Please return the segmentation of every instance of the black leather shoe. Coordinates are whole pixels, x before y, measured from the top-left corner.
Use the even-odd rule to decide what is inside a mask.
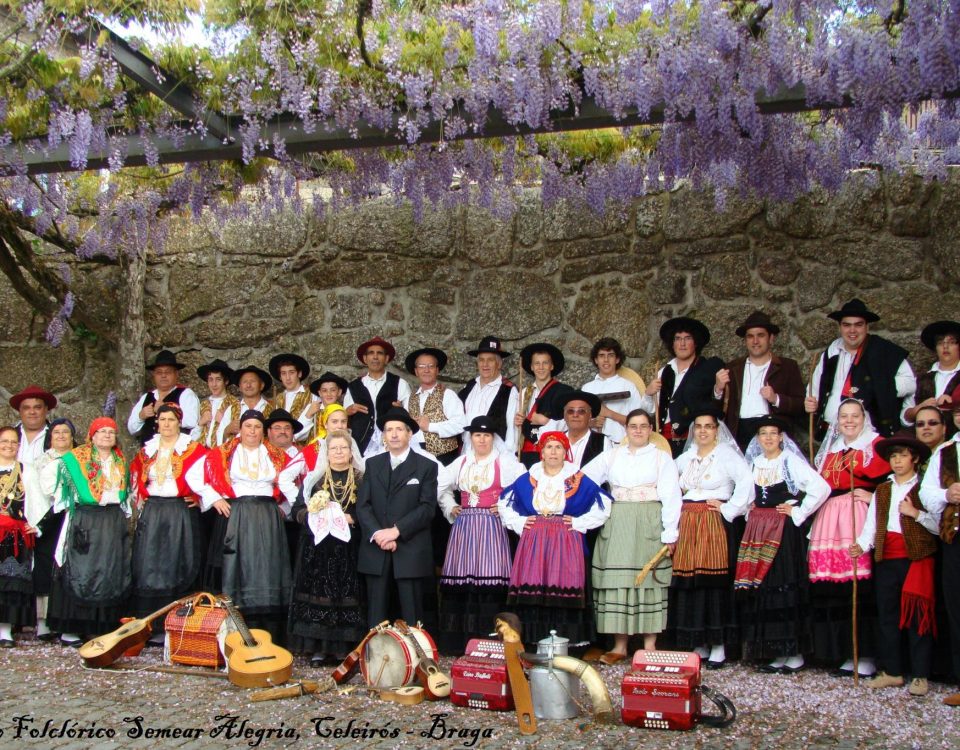
[[[310,660],[310,666],[313,668],[319,668],[325,665],[326,660],[325,656],[321,655],[313,655]]]
[[[64,640],[62,637],[59,642],[61,646],[73,648],[80,648],[83,644],[83,640],[79,639],[72,641]]]
[[[716,661],[708,660],[706,663],[706,668],[710,670],[719,670],[725,668],[726,664],[725,660],[723,661]]]
[[[782,674],[789,675],[796,674],[800,672],[805,669],[806,664],[802,664],[797,667],[792,667],[785,665],[780,670]]]
[[[48,632],[36,636],[36,639],[42,642],[52,642],[60,638],[60,634],[55,632]]]
[[[771,664],[763,664],[757,667],[757,672],[765,674],[780,674],[783,668],[775,666]]]
[[[0,648],[5,649],[10,649],[14,648],[15,644],[13,640],[9,639],[0,639]]]

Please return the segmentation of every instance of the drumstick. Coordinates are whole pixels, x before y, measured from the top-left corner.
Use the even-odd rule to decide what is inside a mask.
[[[646,577],[659,563],[668,553],[670,548],[669,545],[664,544],[657,552],[643,567],[640,573],[637,574],[635,581],[635,587],[641,586]]]

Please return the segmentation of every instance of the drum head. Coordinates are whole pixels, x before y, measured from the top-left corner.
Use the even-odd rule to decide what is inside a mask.
[[[416,657],[411,646],[402,635],[392,629],[388,629],[371,637],[367,643],[361,656],[361,670],[367,686],[386,688],[399,687],[409,684],[415,676]]]

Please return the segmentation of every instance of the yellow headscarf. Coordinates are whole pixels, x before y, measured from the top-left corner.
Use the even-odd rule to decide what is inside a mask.
[[[326,425],[330,415],[338,411],[346,411],[344,407],[339,403],[335,403],[327,406],[318,414],[317,421],[315,442],[325,439],[327,434]]]

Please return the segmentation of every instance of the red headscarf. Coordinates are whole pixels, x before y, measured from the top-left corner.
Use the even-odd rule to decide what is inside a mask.
[[[551,431],[540,435],[537,445],[537,450],[541,455],[546,444],[552,440],[561,443],[565,450],[565,456],[567,461],[572,461],[572,451],[568,436],[564,433],[559,431]]]
[[[116,431],[118,429],[115,421],[111,417],[102,416],[104,417],[99,417],[93,420],[88,430],[87,439],[91,440],[94,434],[99,430],[105,428],[111,428]]]

